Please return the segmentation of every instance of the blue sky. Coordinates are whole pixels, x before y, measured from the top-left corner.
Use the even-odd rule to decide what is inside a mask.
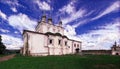
[[[61,19],[63,23],[63,27],[65,28],[65,35],[66,35],[71,39],[82,41],[82,49],[90,50],[99,49],[110,49],[110,48],[114,43],[115,41],[119,43],[117,44],[120,44],[120,1],[118,0],[0,0],[0,35],[2,35],[3,42],[7,47],[7,49],[18,49],[23,46],[22,35],[24,29],[35,31],[34,30],[35,28],[38,23],[37,23],[44,12],[47,16],[47,18],[48,18],[52,17],[53,21],[54,24],[58,24],[58,23],[60,20]]]

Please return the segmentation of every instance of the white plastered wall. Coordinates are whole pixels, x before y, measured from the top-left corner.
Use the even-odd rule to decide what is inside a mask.
[[[48,55],[48,49],[49,48],[45,47],[45,43],[46,43],[45,37],[47,37],[47,36],[39,34],[29,33],[28,36],[29,34],[28,45],[29,43],[29,48],[31,55],[39,55],[37,56],[42,55]]]

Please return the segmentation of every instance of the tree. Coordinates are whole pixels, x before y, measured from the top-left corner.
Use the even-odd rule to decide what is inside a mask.
[[[2,42],[2,38],[0,34],[0,54],[4,54],[4,52],[6,48],[4,44]]]

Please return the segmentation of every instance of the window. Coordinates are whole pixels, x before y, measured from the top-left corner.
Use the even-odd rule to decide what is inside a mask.
[[[76,47],[76,44],[74,44],[74,47]]]
[[[78,49],[79,48],[79,44],[77,44]]]
[[[51,39],[49,39],[49,44],[53,44],[53,40]]]
[[[61,40],[58,40],[58,44],[60,45],[61,44]]]
[[[116,51],[116,48],[113,49]]]
[[[67,46],[67,41],[65,41],[65,46]]]

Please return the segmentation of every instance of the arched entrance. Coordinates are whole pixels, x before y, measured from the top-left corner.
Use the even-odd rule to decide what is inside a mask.
[[[76,53],[79,53],[79,48],[77,48],[75,49]]]

